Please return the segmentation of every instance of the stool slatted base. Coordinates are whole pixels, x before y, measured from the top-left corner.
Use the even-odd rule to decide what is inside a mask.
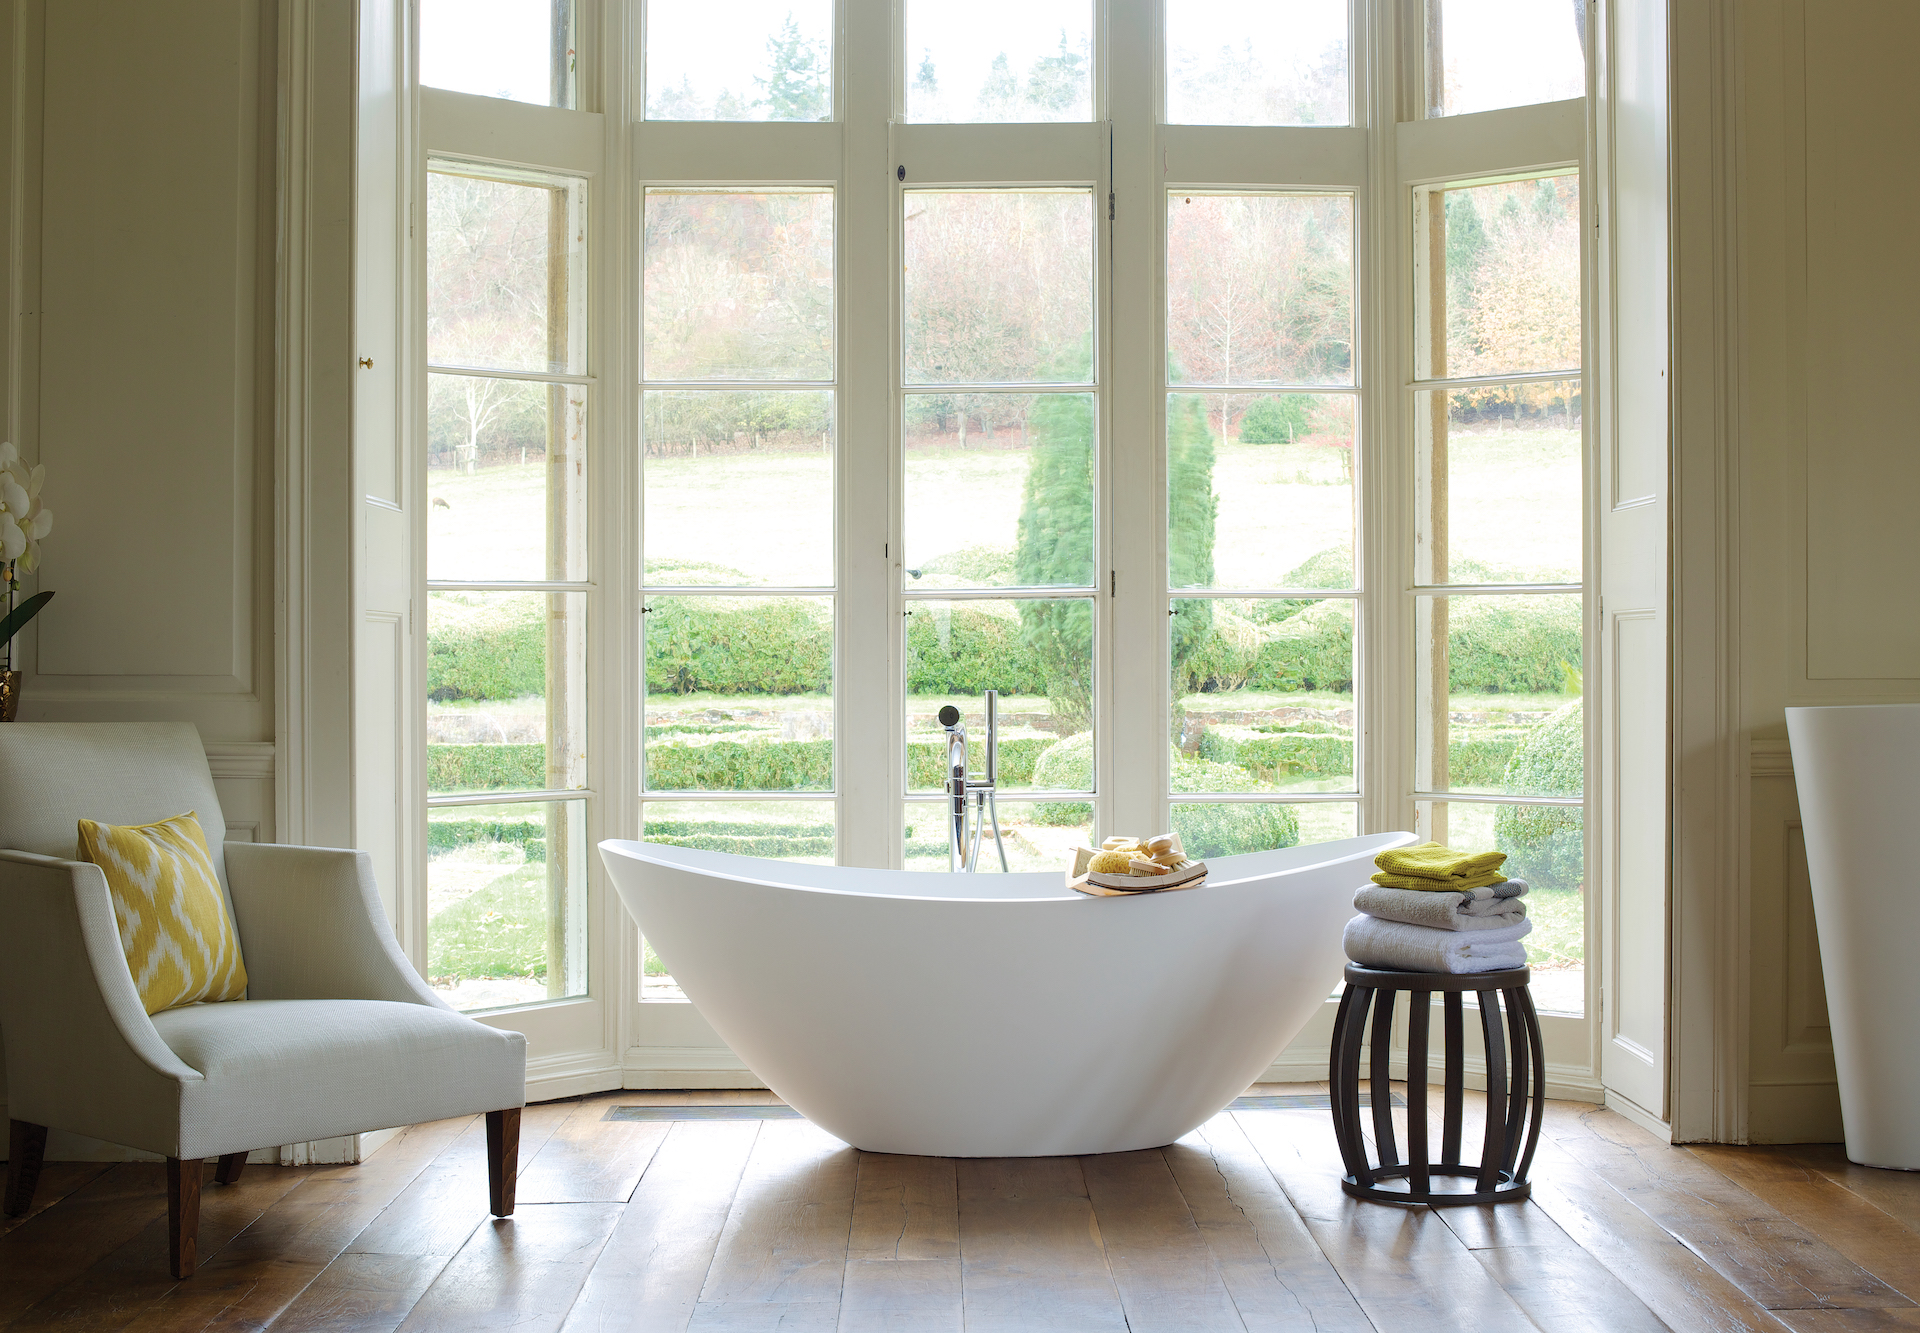
[[[1439,1207],[1525,1199],[1530,1194],[1528,1175],[1541,1128],[1546,1083],[1541,1028],[1528,988],[1529,969],[1462,975],[1396,972],[1349,964],[1336,1018],[1330,1056],[1330,1098],[1336,1137],[1346,1171],[1342,1190],[1356,1198]],[[1487,1072],[1487,1110],[1478,1163],[1462,1164],[1465,1017],[1462,995],[1477,993]],[[1410,995],[1407,1035],[1406,1156],[1399,1153],[1391,1107],[1390,1070],[1391,1042],[1396,996],[1403,991]],[[1427,1115],[1429,1029],[1432,995],[1442,995],[1444,1068],[1440,1161],[1430,1161]],[[1360,1065],[1371,1013],[1369,1084],[1375,1157],[1369,1158],[1360,1108]],[[1435,1188],[1435,1178],[1473,1181],[1468,1189]]]

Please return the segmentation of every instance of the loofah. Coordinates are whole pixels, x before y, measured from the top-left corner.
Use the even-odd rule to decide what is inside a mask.
[[[1091,873],[1119,874],[1129,872],[1132,856],[1126,851],[1108,850],[1097,853],[1092,859],[1088,868]]]

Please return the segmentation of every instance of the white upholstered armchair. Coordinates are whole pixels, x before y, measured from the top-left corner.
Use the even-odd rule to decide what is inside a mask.
[[[222,841],[225,825],[198,733],[190,724],[13,724],[0,725],[0,933],[10,945],[0,972],[0,1037],[5,1049],[10,1143],[5,1212],[17,1216],[29,1207],[50,1126],[166,1156],[173,1272],[179,1278],[194,1272],[202,1161],[219,1157],[218,1182],[237,1180],[249,1150],[487,1112],[492,1212],[505,1216],[513,1210],[519,1115],[524,1099],[525,1043],[521,1034],[496,1030],[455,1013],[424,984],[400,951],[383,911],[365,852]],[[164,819],[196,810],[233,913],[248,976],[246,1000],[195,1004],[146,1015],[125,959],[105,878],[97,866],[75,861],[78,819],[135,825]]]

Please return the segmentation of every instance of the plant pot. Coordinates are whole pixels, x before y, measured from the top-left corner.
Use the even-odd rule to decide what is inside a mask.
[[[1920,704],[1788,708],[1786,712],[1824,974],[1848,1159],[1864,1165],[1920,1171],[1920,1042],[1911,1019],[1920,1006],[1920,897],[1912,873],[1914,806],[1920,791]]]
[[[0,722],[11,722],[15,720],[19,702],[22,672],[9,670],[0,672]]]

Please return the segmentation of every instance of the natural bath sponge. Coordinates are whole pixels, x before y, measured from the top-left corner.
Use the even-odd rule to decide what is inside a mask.
[[[1091,873],[1118,874],[1129,873],[1132,855],[1125,851],[1110,850],[1097,853],[1092,859],[1088,868]]]

